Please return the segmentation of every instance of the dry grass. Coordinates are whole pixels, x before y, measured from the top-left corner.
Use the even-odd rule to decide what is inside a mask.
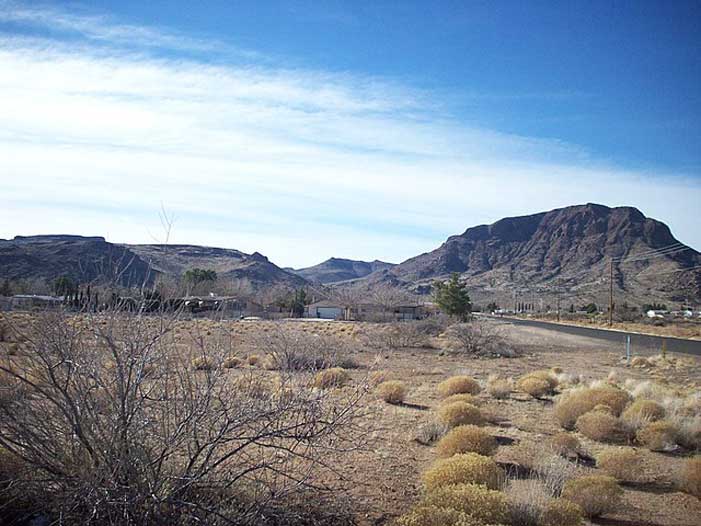
[[[658,421],[647,424],[636,433],[636,441],[643,446],[653,451],[661,451],[675,449],[677,442],[678,428],[674,423],[667,421]]]
[[[326,389],[338,387],[341,387],[347,383],[350,379],[348,374],[344,369],[337,367],[321,370],[314,376],[313,386],[320,389]]]
[[[446,434],[449,428],[446,424],[438,420],[433,420],[419,426],[414,439],[421,444],[425,445],[429,445],[438,440]]]
[[[447,405],[456,402],[462,402],[470,404],[474,406],[478,406],[481,402],[478,398],[473,395],[466,393],[460,393],[449,396],[441,401],[441,405]]]
[[[593,410],[579,417],[576,422],[576,429],[586,437],[599,442],[619,443],[623,443],[627,441],[629,437],[628,431],[619,418],[602,411]]]
[[[615,510],[619,507],[622,498],[623,492],[613,477],[605,476],[591,475],[568,481],[563,488],[562,497],[578,505],[582,510],[585,516],[592,518],[602,516]]]
[[[627,482],[635,482],[639,480],[642,466],[642,458],[639,452],[631,448],[611,448],[605,450],[597,456],[597,466],[608,475],[620,481]]]
[[[685,461],[684,465],[679,475],[679,488],[683,491],[696,497],[701,498],[701,456],[696,456]]]
[[[478,408],[470,404],[463,402],[455,402],[442,406],[438,412],[439,419],[449,427],[454,427],[462,425],[482,425],[485,421],[484,417]]]
[[[664,418],[666,414],[665,408],[660,404],[651,400],[641,399],[637,399],[629,406],[625,410],[622,414],[622,418],[626,424],[635,429],[646,423],[660,420]]]
[[[234,356],[230,356],[230,357],[225,358],[222,363],[222,367],[229,369],[234,368],[238,368],[242,366],[243,364],[243,360],[242,360],[238,357]]]
[[[215,365],[213,361],[207,357],[201,356],[196,358],[192,360],[192,365],[195,370],[201,370],[203,371],[215,369]]]
[[[446,398],[452,395],[462,393],[466,393],[474,395],[478,394],[482,390],[479,384],[475,379],[468,376],[455,376],[447,379],[439,384],[437,387],[438,392],[441,398]]]
[[[428,505],[418,507],[399,518],[392,524],[395,526],[483,526],[484,523],[463,512],[452,509]]]
[[[433,466],[426,471],[423,476],[423,481],[427,491],[432,492],[440,488],[457,484],[479,484],[491,489],[499,489],[504,481],[504,472],[493,459],[476,453],[464,453],[436,461]]]
[[[535,398],[541,398],[551,393],[552,391],[550,384],[545,379],[529,376],[519,379],[517,385],[518,389]]]
[[[369,376],[369,384],[374,387],[384,382],[390,381],[395,379],[393,374],[389,371],[385,370],[379,370],[377,371],[373,371]]]
[[[632,399],[626,391],[613,387],[598,387],[596,388],[586,388],[578,389],[565,393],[557,403],[554,410],[554,415],[562,427],[566,429],[572,429],[577,421],[579,417],[590,411],[599,405],[604,405],[609,407],[614,415],[620,415]]]
[[[404,402],[407,394],[407,388],[403,381],[392,380],[390,381],[386,381],[378,385],[376,389],[377,395],[384,401],[390,404],[400,404]]]
[[[550,441],[553,452],[563,457],[576,457],[582,450],[581,444],[578,438],[572,434],[564,432],[560,432],[553,436]]]
[[[260,356],[258,355],[252,354],[254,355],[249,355],[246,360],[248,365],[253,367],[258,365],[260,361]]]
[[[514,526],[578,526],[582,519],[582,512],[578,505],[570,501],[553,497],[551,491],[542,481],[534,479],[512,480],[506,488],[505,493],[509,503],[511,519],[510,524]]]
[[[485,486],[473,484],[457,484],[441,487],[429,493],[423,500],[423,505],[436,506],[440,508],[446,508],[464,512],[483,524],[506,524],[509,520],[509,511],[507,499],[502,492],[489,489]]]
[[[489,377],[487,385],[487,391],[493,398],[498,399],[504,399],[508,398],[513,390],[513,384],[512,380],[508,379],[504,379],[497,377]]]
[[[529,378],[534,378],[546,381],[548,383],[550,390],[554,390],[558,386],[559,382],[556,374],[563,374],[561,370],[557,373],[551,370],[538,370],[527,373],[520,378],[520,381]]]
[[[444,458],[463,453],[477,453],[481,455],[490,456],[496,451],[497,445],[496,440],[487,432],[481,428],[473,425],[461,425],[450,430],[437,444],[437,453],[440,457]]]

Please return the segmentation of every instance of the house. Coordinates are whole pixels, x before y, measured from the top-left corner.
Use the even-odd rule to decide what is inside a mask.
[[[346,318],[346,308],[339,304],[328,301],[320,301],[315,303],[308,305],[306,309],[306,317],[311,318],[316,318],[337,320]]]
[[[40,295],[35,295],[21,294],[12,296],[11,301],[11,306],[13,310],[31,310],[55,307],[59,306],[63,303],[64,299],[63,297],[59,297]]]
[[[645,315],[649,318],[664,318],[668,313],[668,311],[664,310],[648,310]]]

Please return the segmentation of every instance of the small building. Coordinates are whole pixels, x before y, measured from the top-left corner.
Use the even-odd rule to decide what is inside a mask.
[[[338,320],[345,318],[345,307],[336,303],[328,301],[320,301],[315,303],[308,305],[306,309],[306,317],[311,318],[316,318]]]
[[[664,318],[668,313],[668,311],[664,310],[648,310],[645,315],[649,318]]]
[[[35,295],[21,294],[12,296],[11,301],[11,308],[14,310],[30,310],[50,308],[59,306],[63,303],[64,299],[63,297],[59,297],[43,295]]]

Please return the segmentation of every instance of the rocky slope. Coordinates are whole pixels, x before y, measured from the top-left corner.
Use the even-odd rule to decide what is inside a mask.
[[[374,272],[391,268],[395,265],[377,260],[370,262],[339,258],[331,258],[321,263],[310,267],[299,269],[290,269],[291,271],[307,280],[324,284],[331,284],[364,277]]]
[[[512,306],[516,301],[554,305],[559,300],[577,304],[591,301],[605,303],[608,297],[609,261],[614,258],[614,285],[617,301],[629,301],[634,304],[662,300],[674,302],[701,301],[701,269],[681,270],[701,265],[701,254],[677,241],[665,224],[644,216],[639,210],[629,207],[610,208],[602,205],[588,204],[558,209],[533,215],[503,219],[493,224],[469,228],[462,234],[451,237],[437,249],[410,259],[390,269],[373,273],[356,284],[367,287],[377,282],[389,282],[421,292],[428,292],[431,282],[457,272],[468,285],[475,300],[497,301],[504,306]]]

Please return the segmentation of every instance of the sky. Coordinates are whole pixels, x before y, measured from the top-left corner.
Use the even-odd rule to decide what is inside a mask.
[[[701,2],[593,1],[582,2],[240,1],[157,1],[23,2],[0,0],[0,238],[38,234],[102,235],[112,242],[204,244],[262,253],[281,266],[306,267],[331,257],[397,262],[438,247],[448,236],[502,218],[590,202],[614,206],[634,206],[669,225],[677,239],[701,250]]]

